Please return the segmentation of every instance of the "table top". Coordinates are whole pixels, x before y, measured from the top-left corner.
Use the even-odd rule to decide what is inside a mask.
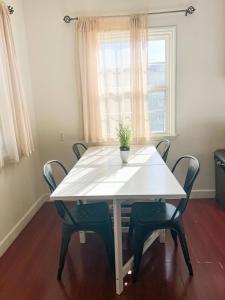
[[[51,195],[51,200],[75,200],[79,199],[88,200],[108,200],[112,199],[123,200],[127,200],[131,199],[140,200],[155,198],[164,198],[171,199],[185,197],[186,195],[183,189],[162,159],[154,146],[135,146],[131,148],[130,158],[127,164],[121,163],[119,150],[115,147],[91,147],[84,153],[82,157]]]

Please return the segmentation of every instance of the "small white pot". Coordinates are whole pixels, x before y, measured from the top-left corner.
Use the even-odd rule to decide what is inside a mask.
[[[120,150],[120,156],[123,163],[128,163],[129,153],[130,155],[130,150]]]

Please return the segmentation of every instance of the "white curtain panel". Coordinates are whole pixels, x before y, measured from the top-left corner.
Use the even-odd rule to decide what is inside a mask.
[[[98,93],[98,81],[97,74],[98,76],[99,49],[98,40],[99,24],[98,19],[94,18],[87,18],[83,17],[78,19],[80,20],[76,23],[77,42],[79,55],[79,70],[81,82],[82,101],[83,115],[84,137],[86,142],[101,142],[103,138],[102,135],[101,116],[100,109],[100,105]]]
[[[146,107],[147,73],[147,25],[146,16],[142,15],[134,15],[136,16],[124,17],[100,18],[80,18],[76,24],[76,31],[79,59],[79,70],[81,79],[81,83],[83,110],[83,118],[84,138],[86,142],[113,142],[118,140],[117,133],[118,125],[121,121],[131,126],[132,132],[133,142],[141,142],[149,139],[149,118]]]
[[[7,5],[4,2],[0,1],[0,166],[3,166],[5,162],[18,162],[22,156],[29,156],[34,150],[29,118],[25,101],[24,92],[22,87],[21,78],[18,68],[10,20],[10,18]]]

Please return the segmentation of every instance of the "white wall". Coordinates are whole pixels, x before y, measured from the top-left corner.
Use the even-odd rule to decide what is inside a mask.
[[[15,9],[15,14],[12,16],[13,28],[18,59],[21,67],[29,109],[31,116],[32,127],[36,145],[36,152],[29,158],[25,158],[19,163],[6,166],[0,170],[0,257],[10,244],[25,225],[32,215],[41,205],[40,197],[44,192],[41,175],[41,167],[38,148],[37,150],[37,136],[36,131],[34,109],[32,97],[30,76],[29,72],[26,39],[23,13],[21,1],[7,1],[7,4],[13,5]]]
[[[173,141],[170,156],[170,163],[185,153],[196,155],[201,161],[201,172],[196,184],[195,189],[204,191],[203,196],[208,196],[207,191],[213,191],[214,187],[213,153],[214,149],[225,147],[225,26],[224,22],[225,0],[195,0],[191,1],[159,0],[115,0],[111,1],[99,0],[41,0],[37,1],[31,0],[24,0],[25,18],[28,35],[28,45],[29,49],[38,128],[42,160],[57,158],[65,162],[70,167],[73,162],[73,156],[70,145],[75,141],[82,138],[80,100],[77,92],[74,59],[75,53],[74,30],[74,23],[66,24],[61,20],[65,14],[78,15],[117,14],[135,12],[146,12],[152,9],[173,9],[182,8],[192,4],[196,6],[197,11],[193,16],[185,17],[181,14],[154,16],[150,17],[151,26],[177,25],[177,64],[176,125],[178,137]],[[62,143],[58,140],[58,132],[64,132],[66,140]]]

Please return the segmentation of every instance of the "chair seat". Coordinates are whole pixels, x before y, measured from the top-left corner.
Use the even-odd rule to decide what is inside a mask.
[[[80,225],[84,224],[93,223],[100,223],[105,222],[110,219],[109,218],[109,213],[108,204],[104,202],[98,202],[100,203],[95,203],[76,205],[68,210],[70,211],[70,212],[75,221]],[[71,220],[67,214],[64,221],[65,224],[73,225],[73,224]]]
[[[137,202],[132,205],[132,215],[134,219],[134,222],[143,223],[155,223],[153,224],[160,223],[165,223],[170,221],[176,209],[177,208],[173,205],[168,203],[160,202]],[[179,212],[177,212],[176,217],[177,218],[180,216]]]

